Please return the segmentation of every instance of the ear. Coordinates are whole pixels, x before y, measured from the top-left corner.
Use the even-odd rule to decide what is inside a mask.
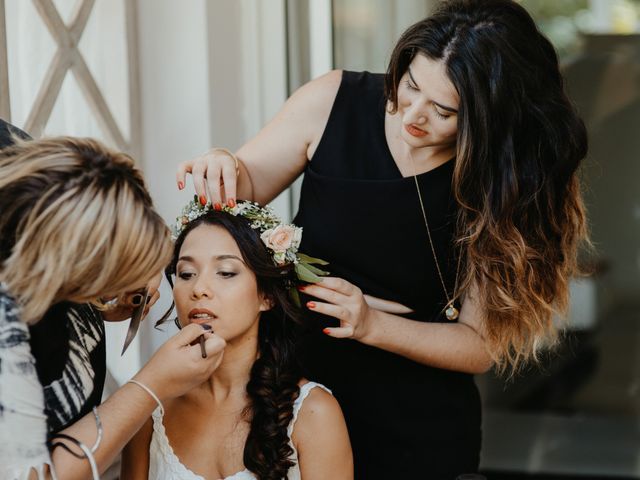
[[[275,305],[275,303],[274,299],[270,296],[263,294],[261,294],[261,300],[260,304],[259,309],[262,312],[271,310]]]

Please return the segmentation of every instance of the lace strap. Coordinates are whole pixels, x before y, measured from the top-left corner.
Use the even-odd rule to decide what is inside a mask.
[[[309,394],[313,388],[318,387],[324,390],[330,394],[333,394],[328,388],[321,384],[314,382],[310,381],[300,387],[299,397],[295,401],[293,407],[293,417],[288,427],[287,432],[290,439],[292,434],[300,410],[304,401]]]

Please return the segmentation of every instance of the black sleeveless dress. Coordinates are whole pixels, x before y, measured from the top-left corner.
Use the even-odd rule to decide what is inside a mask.
[[[389,151],[384,130],[385,103],[382,74],[345,72],[325,130],[316,152],[306,168],[296,224],[304,228],[301,252],[330,261],[330,272],[355,284],[365,293],[404,304],[415,311],[405,318],[428,322],[447,322],[442,312],[446,300],[430,248],[413,177],[403,178]],[[478,466],[480,445],[480,400],[472,375],[424,366],[400,356],[350,340],[333,339],[321,333],[322,328],[338,323],[329,317],[309,314],[310,330],[301,341],[301,355],[306,375],[332,389],[344,412],[354,452],[357,479],[439,478],[451,480],[461,473],[475,472]],[[456,263],[452,244],[455,222],[455,205],[451,188],[454,159],[418,176],[436,252],[448,290],[453,291]]]

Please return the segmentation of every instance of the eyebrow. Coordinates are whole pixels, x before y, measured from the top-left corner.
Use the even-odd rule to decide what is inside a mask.
[[[432,103],[440,108],[449,112],[457,114],[458,110],[452,107],[447,106],[434,101],[432,101]],[[410,78],[413,83],[417,86],[418,84],[415,80],[412,74],[410,67],[408,67],[407,71]]]
[[[221,254],[223,255],[219,255],[212,257],[216,260],[220,260],[233,259],[239,261],[244,264],[244,260],[239,257],[235,255],[229,254]],[[191,262],[193,263],[194,261],[193,257],[189,256],[183,256],[179,257],[178,262],[182,261]]]

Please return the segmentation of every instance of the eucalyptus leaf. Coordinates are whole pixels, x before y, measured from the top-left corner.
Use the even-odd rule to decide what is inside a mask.
[[[310,283],[319,283],[322,279],[317,275],[311,271],[302,263],[295,264],[295,270],[300,280]]]
[[[327,261],[309,256],[299,252],[298,251],[297,255],[299,259],[303,262],[307,264],[313,264],[328,265],[329,263]]]
[[[289,293],[294,303],[297,307],[301,308],[301,300],[299,294],[299,293],[296,287],[292,287],[289,289]]]
[[[329,274],[329,272],[327,272],[321,269],[311,265],[306,262],[301,262],[305,267],[313,273],[320,276],[325,276]]]

